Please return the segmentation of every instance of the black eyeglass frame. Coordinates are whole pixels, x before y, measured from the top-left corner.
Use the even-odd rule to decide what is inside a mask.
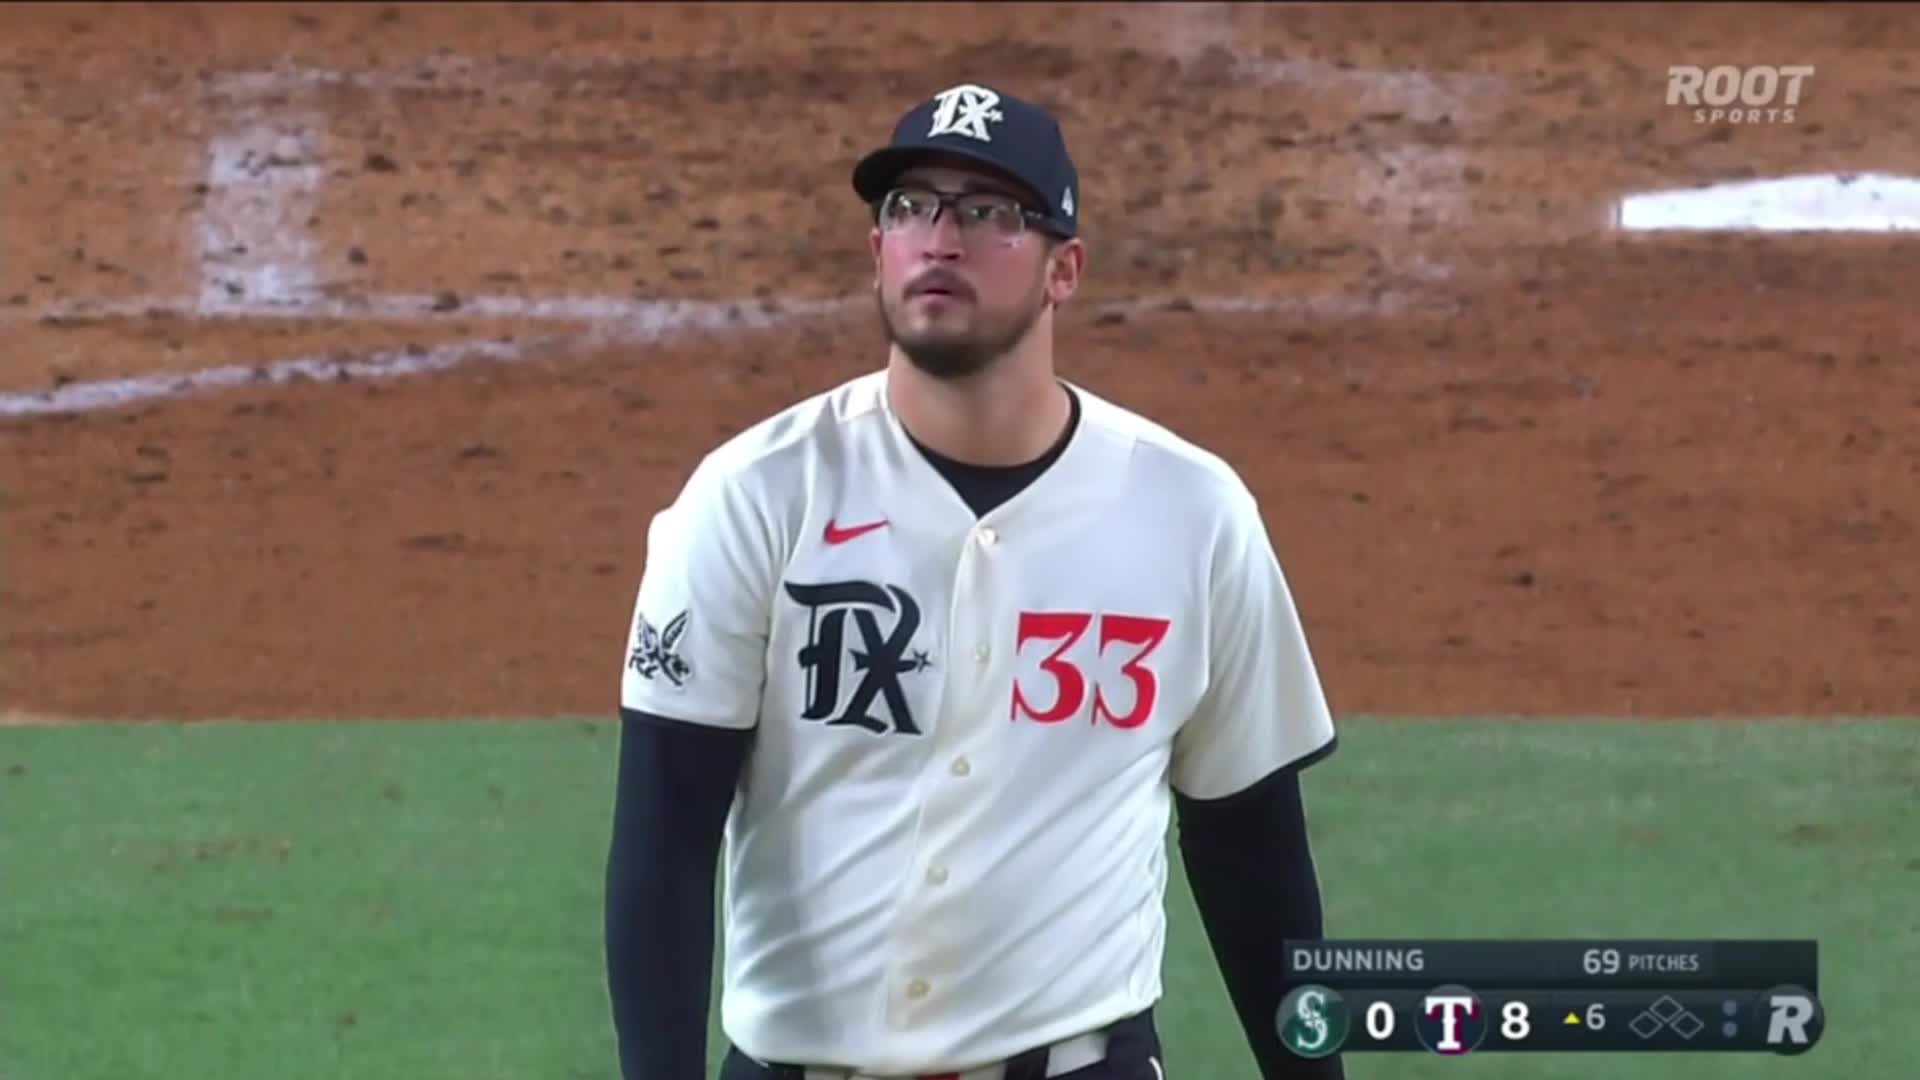
[[[1043,211],[1034,209],[1017,196],[1007,192],[974,190],[957,192],[943,191],[928,186],[902,185],[891,188],[870,206],[875,225],[880,225],[885,206],[900,192],[924,193],[935,199],[937,204],[932,221],[937,222],[942,214],[957,209],[958,201],[969,196],[988,195],[1007,199],[1013,202],[1020,215],[1023,225],[1022,232],[1030,228],[1055,238],[1061,235],[1053,225],[1051,216]]]

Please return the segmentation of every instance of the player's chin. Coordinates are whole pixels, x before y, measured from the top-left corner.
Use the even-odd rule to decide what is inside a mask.
[[[909,311],[902,328],[904,337],[919,339],[931,344],[951,345],[968,341],[979,336],[971,313],[952,309],[934,311]]]
[[[980,335],[969,325],[958,323],[950,325],[930,325],[915,323],[899,336],[900,344],[913,349],[947,352],[963,352],[979,348],[982,343]]]
[[[971,320],[976,309],[970,301],[948,296],[923,296],[910,299],[906,302],[906,314],[914,321],[929,324],[947,325]]]
[[[943,378],[962,377],[976,373],[989,365],[997,351],[980,334],[970,333],[908,332],[896,335],[895,342],[916,368],[928,374]]]

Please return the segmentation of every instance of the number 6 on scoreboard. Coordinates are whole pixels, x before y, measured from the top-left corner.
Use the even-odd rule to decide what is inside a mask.
[[[1386,1001],[1376,1000],[1367,1007],[1364,1019],[1367,1034],[1376,1041],[1385,1041],[1393,1034],[1395,1027],[1395,1019],[1393,1007]]]
[[[1606,1021],[1603,1004],[1596,1003],[1589,1006],[1585,1016],[1585,1025],[1589,1030],[1596,1031],[1603,1030],[1606,1025]]]

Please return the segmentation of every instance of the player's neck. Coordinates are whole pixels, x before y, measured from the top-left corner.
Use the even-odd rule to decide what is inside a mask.
[[[895,350],[889,365],[889,401],[902,423],[915,440],[937,453],[963,463],[988,466],[1020,465],[1041,457],[1059,438],[1071,414],[1070,401],[1052,369],[1050,342],[1042,334],[1033,336],[981,373],[964,379],[939,379],[921,372]]]

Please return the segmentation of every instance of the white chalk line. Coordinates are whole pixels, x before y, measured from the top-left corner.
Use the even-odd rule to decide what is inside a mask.
[[[870,307],[869,293],[835,298],[718,301],[647,301],[586,297],[537,300],[504,297],[478,298],[477,308],[538,322],[587,322],[586,328],[519,341],[475,340],[377,351],[357,357],[334,352],[100,380],[78,380],[44,391],[0,393],[0,419],[92,412],[246,386],[279,385],[303,381],[380,380],[440,373],[475,364],[511,364],[537,358],[664,342],[693,332],[758,332],[802,320],[827,318]],[[1278,315],[1325,318],[1378,318],[1385,309],[1405,310],[1413,299],[1403,293],[1361,298],[1323,293],[1290,298],[1252,295],[1200,296],[1166,293],[1092,305],[1081,318],[1111,316],[1133,319],[1162,315]],[[165,309],[153,301],[92,306],[84,318],[138,318]],[[247,315],[324,319],[342,316],[265,305]],[[362,308],[345,319],[366,318]]]
[[[71,414],[118,408],[158,399],[178,397],[243,386],[285,384],[304,380],[383,379],[442,371],[477,362],[520,360],[544,343],[463,342],[458,344],[377,353],[356,361],[317,356],[296,357],[265,364],[235,364],[192,371],[70,383],[44,393],[0,395],[0,417]]]
[[[1614,206],[1612,226],[1623,230],[1703,230],[1884,233],[1920,231],[1920,177],[1884,173],[1826,173],[1729,182],[1701,187],[1643,192],[1625,196]]]
[[[642,340],[660,339],[680,331],[719,330],[770,324],[791,317],[829,316],[873,301],[869,294],[819,298],[744,297],[725,300],[646,299],[611,296],[568,296],[460,295],[454,304],[429,294],[376,294],[361,297],[275,300],[235,299],[210,316],[197,311],[197,303],[176,298],[140,298],[62,303],[33,308],[0,308],[0,324],[27,322],[76,325],[117,320],[237,321],[243,319],[361,322],[388,321],[444,322],[491,318],[544,322],[609,324]],[[1138,315],[1190,306],[1197,311],[1225,314],[1300,314],[1329,317],[1389,317],[1409,311],[1415,295],[1402,289],[1362,301],[1342,292],[1295,295],[1154,293],[1094,304],[1085,309],[1093,315]],[[1417,276],[1440,281],[1445,275],[1433,270]]]
[[[478,88],[508,69],[503,65],[489,65],[486,72],[466,57],[451,54],[434,59],[441,67],[423,67],[410,70],[348,70],[317,68],[291,64],[252,70],[232,70],[209,73],[204,80],[211,96],[241,101],[280,97],[295,89],[345,88],[380,91]],[[521,69],[530,74],[541,69],[524,65]]]
[[[375,294],[360,296],[231,297],[212,312],[202,312],[197,298],[157,297],[60,303],[33,309],[0,307],[0,322],[80,323],[121,319],[239,320],[243,319],[365,322],[386,320],[443,322],[488,318],[564,322],[605,322],[634,326],[642,335],[668,333],[678,328],[719,328],[791,314],[805,315],[829,313],[848,301],[843,298],[741,298],[721,301],[648,299],[613,296],[540,297],[482,294]]]
[[[304,380],[387,379],[443,372],[471,364],[521,362],[540,355],[655,343],[692,332],[763,330],[794,319],[830,315],[853,302],[845,299],[790,300],[770,308],[765,301],[710,302],[694,301],[619,301],[613,298],[579,298],[571,305],[500,297],[482,306],[525,317],[580,321],[583,310],[592,322],[586,329],[522,341],[476,340],[384,350],[357,358],[340,354],[306,355],[103,380],[77,380],[42,392],[0,393],[0,418],[87,412],[243,386],[282,384]],[[244,314],[321,319],[342,317],[265,304]],[[159,305],[135,302],[113,306],[134,309],[119,318],[153,313]],[[555,317],[554,307],[565,309],[565,316]]]

